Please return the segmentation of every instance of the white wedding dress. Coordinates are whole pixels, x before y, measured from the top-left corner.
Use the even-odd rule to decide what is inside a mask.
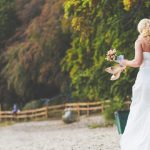
[[[127,122],[124,132],[121,136],[120,143],[121,150],[150,150],[150,52],[143,52],[143,61],[139,69],[139,71],[137,75],[135,83],[132,88],[132,101],[130,107],[130,111]]]

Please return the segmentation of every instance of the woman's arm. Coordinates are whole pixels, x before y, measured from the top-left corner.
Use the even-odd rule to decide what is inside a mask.
[[[126,60],[128,59],[123,60],[122,64],[126,66],[132,67],[137,68],[135,67],[140,67],[141,63],[142,65],[143,57],[143,52],[141,43],[138,39],[135,43],[135,56],[133,60]]]

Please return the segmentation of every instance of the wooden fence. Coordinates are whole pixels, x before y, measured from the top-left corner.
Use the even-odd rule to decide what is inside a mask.
[[[92,102],[70,103],[60,105],[48,106],[39,109],[29,110],[21,111],[16,114],[16,115],[14,114],[10,111],[0,111],[0,121],[10,121],[14,120],[17,121],[22,120],[26,120],[24,121],[30,120],[42,118],[49,118],[49,113],[54,110],[56,111],[60,110],[62,112],[65,110],[63,109],[68,109],[68,108],[73,111],[76,111],[78,115],[79,118],[82,112],[88,116],[94,111],[99,111],[100,113],[104,111],[105,108],[111,106],[109,105],[110,101],[101,101],[99,102]],[[126,102],[127,106],[129,107],[131,102],[129,101],[130,102]]]

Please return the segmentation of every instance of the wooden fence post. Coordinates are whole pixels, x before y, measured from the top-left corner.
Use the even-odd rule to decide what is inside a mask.
[[[103,101],[101,104],[101,112],[104,112],[104,105],[105,105]]]
[[[35,119],[34,111],[32,111],[32,115],[31,120],[34,119]]]
[[[87,104],[87,116],[89,116],[89,110],[90,112],[89,108],[89,104]]]
[[[2,109],[1,108],[2,108],[0,103],[0,122],[2,121],[1,114]]]
[[[46,106],[45,112],[45,116],[47,120],[48,118],[48,106]]]
[[[80,117],[80,108],[79,103],[77,106],[78,118]]]

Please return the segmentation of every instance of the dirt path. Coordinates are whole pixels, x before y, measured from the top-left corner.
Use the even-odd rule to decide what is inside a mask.
[[[40,122],[20,123],[6,127],[0,127],[0,150],[119,150],[119,142],[120,136],[117,131],[116,126],[104,128],[105,127],[101,128],[92,129],[88,128],[88,125],[91,124],[96,123],[100,123],[103,119],[99,116],[95,116],[97,117],[84,118],[86,117],[83,118],[78,122],[71,124],[68,125],[64,124],[61,120],[45,121]]]

